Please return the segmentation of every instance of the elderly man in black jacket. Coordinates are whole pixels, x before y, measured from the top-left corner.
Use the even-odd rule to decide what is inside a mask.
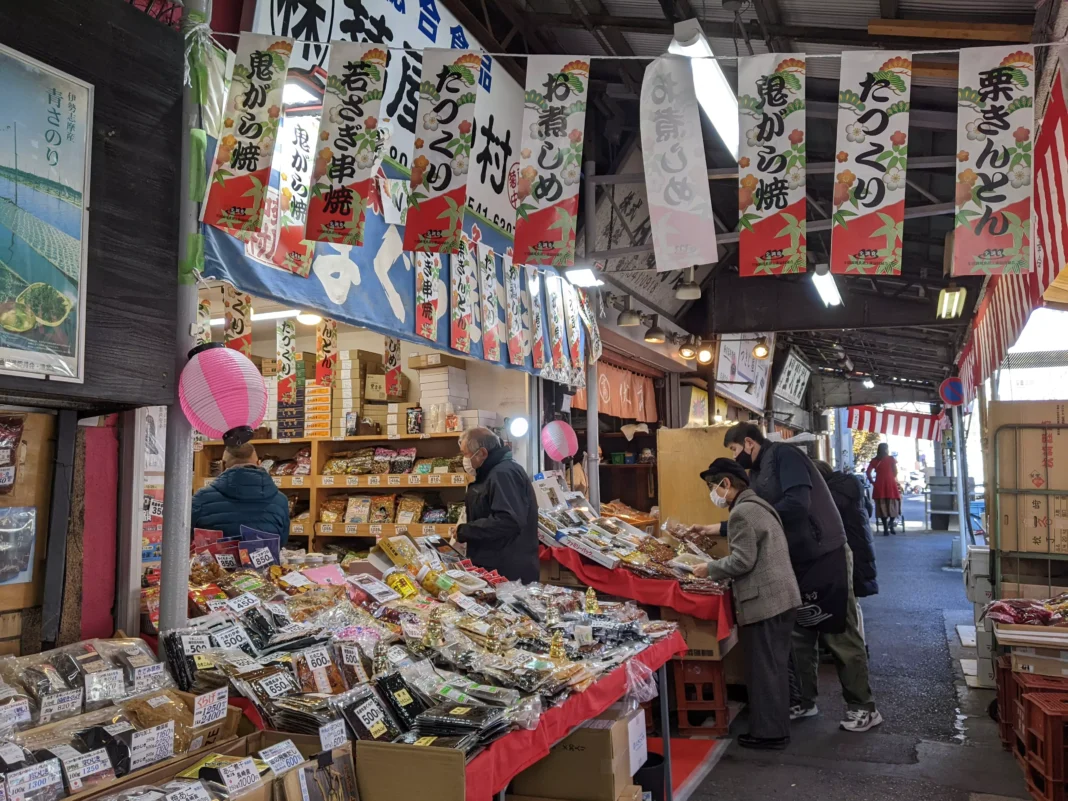
[[[475,565],[525,583],[536,582],[539,576],[537,520],[537,501],[532,484],[524,469],[513,460],[510,450],[502,446],[499,438],[489,428],[477,427],[464,432],[459,443],[466,471],[475,476],[475,481],[468,487],[466,499],[466,522],[457,527],[456,540],[467,545],[467,555]]]

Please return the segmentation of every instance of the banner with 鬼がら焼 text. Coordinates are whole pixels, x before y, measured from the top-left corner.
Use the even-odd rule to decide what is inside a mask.
[[[443,263],[441,253],[415,253],[416,266],[415,287],[416,300],[415,305],[416,334],[430,340],[437,340],[438,322],[445,300],[441,277]]]
[[[647,65],[642,86],[640,110],[642,147],[653,244],[658,273],[718,261],[715,228],[707,224],[713,217],[699,111],[690,59],[676,56],[664,56]]]
[[[283,91],[293,40],[268,35],[241,33],[232,79],[225,106],[223,124],[208,184],[208,193],[202,209],[202,221],[239,236],[258,232],[263,225],[263,216],[279,124],[282,115]]]
[[[578,202],[590,63],[559,56],[529,56],[528,61],[519,174],[516,185],[517,215],[513,258],[517,263],[548,265],[564,268],[573,266],[578,216]]]
[[[1033,268],[1031,241],[1032,163],[1035,121],[1034,100],[1036,73],[1033,47],[999,46],[961,50],[959,72],[956,184],[953,247],[953,276],[1030,272]]]
[[[316,141],[307,219],[307,239],[358,246],[363,244],[365,214],[382,153],[381,109],[388,53],[382,48],[363,43],[333,42],[330,49],[328,74],[324,95],[319,133]]]
[[[806,212],[807,208],[805,78],[806,63],[803,56],[765,55],[739,59],[739,113],[740,117],[739,166],[739,273],[742,277],[806,272]]]
[[[270,261],[277,266],[305,278],[309,274],[314,253],[314,241],[307,239],[305,225],[310,194],[310,180],[313,154],[318,128],[318,121],[314,116],[285,117],[279,128],[279,140],[276,150],[272,171],[278,173],[279,188],[269,187],[268,194],[272,203],[277,203],[277,223],[270,226],[276,237]]]
[[[863,51],[842,53],[835,173],[832,199],[831,272],[841,274],[876,275],[899,275],[902,267],[902,233],[904,221],[908,127],[912,70],[911,52]]]

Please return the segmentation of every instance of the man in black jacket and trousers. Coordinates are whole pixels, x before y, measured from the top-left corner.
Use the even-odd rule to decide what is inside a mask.
[[[464,432],[459,441],[466,471],[475,476],[475,481],[469,485],[465,502],[467,522],[457,527],[456,540],[467,545],[467,556],[474,564],[487,570],[494,570],[512,580],[527,583],[536,582],[539,576],[537,518],[537,501],[530,478],[489,428],[475,427]]]

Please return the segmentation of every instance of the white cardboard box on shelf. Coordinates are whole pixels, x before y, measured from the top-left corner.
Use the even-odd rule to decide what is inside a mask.
[[[428,409],[432,404],[439,404],[452,403],[455,409],[460,410],[465,409],[469,401],[468,398],[449,395],[429,394],[423,393],[421,399],[421,403],[424,409]]]
[[[420,383],[421,385],[429,381],[449,380],[467,385],[467,375],[466,370],[448,366],[427,369],[423,370],[420,375]]]

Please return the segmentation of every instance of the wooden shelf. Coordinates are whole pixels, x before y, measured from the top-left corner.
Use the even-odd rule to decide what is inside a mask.
[[[309,536],[313,527],[313,523],[300,521],[302,522],[291,521],[290,526],[290,536]]]
[[[374,538],[406,534],[417,537],[422,536],[436,535],[446,537],[451,537],[455,535],[457,526],[449,524],[399,524],[393,523],[385,524],[327,523],[316,523],[315,528],[316,536],[337,537],[361,537]]]
[[[411,441],[437,439],[457,439],[462,432],[452,432],[450,433],[430,433],[394,435],[371,435],[343,437],[292,438],[270,439],[252,439],[249,444],[257,445],[309,444],[313,442],[366,442]],[[207,441],[203,445],[221,447],[225,444],[221,441]]]
[[[312,487],[314,477],[309,475],[304,475],[300,476],[271,476],[274,483],[279,489],[308,489]],[[216,477],[208,477],[194,480],[194,489],[200,489],[211,485],[214,481]]]
[[[335,489],[344,488],[431,488],[441,489],[451,487],[466,487],[474,478],[466,473],[430,474],[413,474],[336,475],[314,476],[314,485],[319,488]]]
[[[624,468],[629,469],[651,469],[656,467],[656,463],[642,463],[624,464],[600,463],[600,467],[605,468],[620,469]]]

